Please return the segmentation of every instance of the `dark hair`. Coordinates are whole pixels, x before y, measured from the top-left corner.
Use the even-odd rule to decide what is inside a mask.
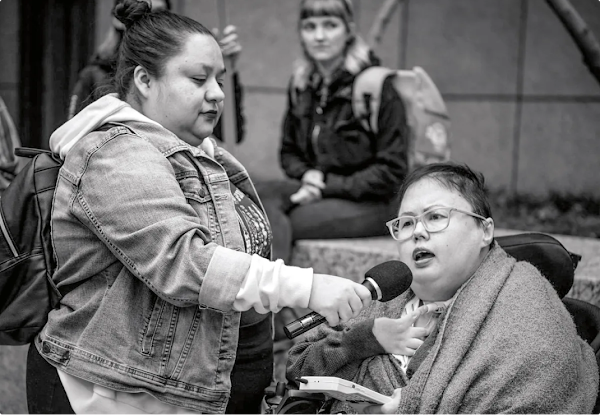
[[[398,199],[401,204],[405,194],[409,187],[422,179],[429,178],[437,181],[448,189],[457,191],[468,201],[475,213],[487,218],[492,216],[491,208],[487,196],[484,177],[481,173],[474,171],[464,164],[448,163],[436,163],[422,166],[409,173],[400,187]]]
[[[114,16],[125,25],[125,31],[119,49],[115,73],[113,79],[113,86],[121,99],[126,97],[131,88],[134,70],[138,65],[143,67],[150,75],[157,77],[162,76],[166,61],[180,53],[188,36],[194,34],[201,34],[214,37],[210,30],[198,22],[187,17],[178,15],[167,10],[152,11],[150,5],[146,1],[130,0],[121,0],[114,8]]]

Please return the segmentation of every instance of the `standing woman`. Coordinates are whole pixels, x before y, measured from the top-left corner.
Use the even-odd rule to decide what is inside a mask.
[[[367,288],[347,280],[269,261],[270,229],[260,201],[243,165],[209,138],[223,109],[222,82],[225,70],[222,53],[212,33],[194,20],[165,11],[152,12],[145,1],[123,0],[115,9],[115,15],[125,26],[114,82],[118,93],[102,96],[54,132],[49,147],[64,160],[56,186],[52,216],[52,239],[57,266],[53,278],[63,295],[58,308],[49,313],[48,322],[29,349],[27,375],[29,413],[121,413],[142,412],[165,413],[224,413],[230,397],[231,374],[236,362],[241,311],[254,310],[264,315],[286,306],[306,306],[325,316],[332,326],[357,315],[371,300]]]
[[[407,145],[408,131],[403,103],[388,78],[384,81],[379,118],[379,131],[376,135],[366,131],[352,112],[352,88],[355,77],[366,68],[379,63],[368,46],[356,31],[351,0],[301,0],[298,29],[303,53],[292,76],[288,91],[288,108],[284,118],[280,156],[281,165],[289,181],[261,184],[259,191],[273,228],[274,257],[289,260],[293,241],[300,239],[322,239],[386,235],[386,228],[381,225],[394,216],[393,198],[407,171]]]

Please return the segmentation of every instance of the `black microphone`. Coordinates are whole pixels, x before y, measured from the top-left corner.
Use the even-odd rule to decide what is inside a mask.
[[[408,289],[412,282],[412,273],[406,264],[400,261],[389,261],[376,265],[365,273],[365,279],[362,284],[370,290],[373,300],[385,302],[397,297]],[[315,312],[312,312],[288,324],[284,327],[284,331],[287,337],[291,339],[313,328],[326,321],[326,318]]]

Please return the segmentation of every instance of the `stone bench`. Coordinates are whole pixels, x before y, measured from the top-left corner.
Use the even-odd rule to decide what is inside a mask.
[[[373,238],[357,238],[326,240],[303,240],[297,241],[292,254],[292,264],[303,267],[313,267],[316,272],[325,273],[346,277],[355,280],[360,280],[366,271],[377,264],[390,260],[397,259],[397,252],[394,240],[390,237],[375,237]],[[551,235],[559,241],[571,252],[581,255],[582,259],[575,272],[574,285],[566,296],[586,301],[600,307],[600,239],[561,235]],[[496,229],[495,236],[502,236],[523,232],[514,230]]]

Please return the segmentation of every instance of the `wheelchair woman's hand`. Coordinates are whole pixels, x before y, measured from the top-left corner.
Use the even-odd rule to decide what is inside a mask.
[[[376,318],[373,327],[372,332],[377,340],[387,353],[409,356],[413,356],[418,348],[421,346],[426,336],[431,333],[433,326],[421,327],[412,327],[416,321],[427,309],[417,309],[414,313],[406,315],[398,319],[392,319],[385,317]]]
[[[391,401],[385,404],[381,405],[372,405],[362,408],[362,412],[368,414],[394,414],[398,413],[398,408],[400,403],[401,393],[401,388],[396,389],[391,397],[392,399]]]

